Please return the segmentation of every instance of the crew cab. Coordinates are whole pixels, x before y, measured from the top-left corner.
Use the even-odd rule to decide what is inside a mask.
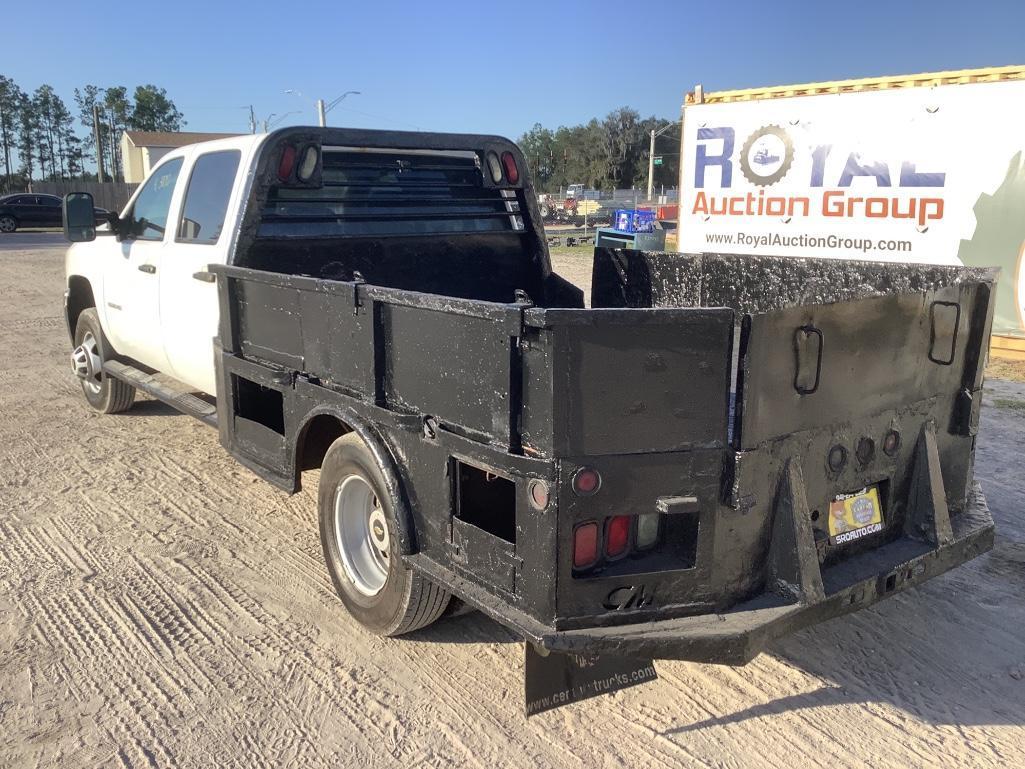
[[[289,492],[299,490],[306,470],[319,468],[319,525],[328,571],[347,610],[369,630],[391,636],[422,628],[441,617],[453,596],[513,628],[538,655],[613,655],[743,664],[781,634],[870,605],[978,555],[992,545],[993,525],[972,467],[995,276],[988,270],[956,267],[596,250],[589,308],[581,291],[553,272],[526,166],[517,146],[498,136],[293,128],[183,147],[166,155],[120,214],[97,230],[88,194],[66,198],[68,328],[73,340],[72,366],[90,406],[108,414],[128,409],[138,388],[217,427],[222,445],[254,473]]]

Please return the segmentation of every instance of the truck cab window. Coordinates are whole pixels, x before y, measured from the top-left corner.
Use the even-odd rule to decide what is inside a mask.
[[[218,240],[223,227],[231,193],[242,153],[237,150],[206,153],[197,159],[188,182],[182,214],[177,233],[177,242],[215,244]]]
[[[165,232],[172,195],[184,160],[176,158],[159,167],[147,181],[139,193],[128,215],[128,236],[142,240],[162,240]]]

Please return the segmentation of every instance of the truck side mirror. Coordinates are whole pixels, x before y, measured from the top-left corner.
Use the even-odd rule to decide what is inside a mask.
[[[86,242],[94,240],[96,236],[96,229],[95,214],[92,195],[88,193],[76,192],[65,196],[62,208],[63,228],[65,238],[71,242]]]

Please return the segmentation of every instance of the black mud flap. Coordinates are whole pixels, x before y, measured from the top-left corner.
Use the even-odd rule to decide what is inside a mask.
[[[525,642],[525,712],[527,717],[552,709],[654,680],[658,677],[652,660],[614,655],[581,655],[558,653],[540,649],[530,642]]]

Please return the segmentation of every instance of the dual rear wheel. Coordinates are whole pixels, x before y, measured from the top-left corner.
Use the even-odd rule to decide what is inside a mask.
[[[449,593],[403,564],[398,542],[396,512],[383,475],[371,451],[355,433],[349,433],[336,440],[328,450],[322,465],[319,492],[320,531],[325,556],[332,580],[343,603],[354,618],[371,631],[384,636],[400,635],[428,626],[445,612],[451,597]]]

